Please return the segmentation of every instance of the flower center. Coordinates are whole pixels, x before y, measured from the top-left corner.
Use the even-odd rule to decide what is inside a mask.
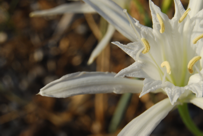
[[[183,86],[187,85],[187,83],[189,79],[189,78],[194,71],[193,68],[194,66],[195,71],[197,71],[202,78],[203,80],[203,76],[200,71],[197,65],[194,64],[201,59],[201,56],[196,56],[192,58],[189,62],[187,66],[188,70],[190,74],[188,74],[188,72],[184,70],[186,68],[182,67],[184,68],[182,69],[184,73],[183,73],[181,78],[182,80],[181,82],[177,82],[177,79],[175,82],[172,78],[173,83],[178,86]],[[183,59],[181,60],[188,61],[188,59],[194,55],[194,51],[190,48],[188,50],[188,48],[186,45],[184,48],[186,56],[183,56]],[[166,67],[168,75],[169,74],[171,74],[171,71],[170,66],[168,61],[164,61],[161,65],[161,67]],[[183,22],[183,21],[186,17],[187,16],[189,11],[190,11],[190,7],[189,9],[187,9],[181,17],[178,22],[180,23]],[[162,33],[163,29],[162,31],[162,26],[164,26],[161,16],[158,14],[157,13],[157,17],[160,23],[161,28],[160,33]],[[202,37],[203,39],[203,34],[200,35],[193,40],[193,44],[196,44]],[[164,82],[166,77],[166,73],[165,72],[162,80],[162,82]],[[189,58],[188,56],[187,54],[191,53],[189,52],[193,52],[193,55],[192,54]],[[191,45],[187,43],[185,44],[190,46],[189,47],[192,47],[191,46]],[[183,65],[184,67],[186,63],[183,63]],[[174,75],[170,76],[171,78],[175,75],[173,74]],[[177,75],[179,75],[178,72]],[[174,72],[176,73],[175,70]]]
[[[203,75],[201,74],[199,69],[200,65],[196,65],[196,62],[200,60],[202,58],[199,56],[194,57],[195,53],[191,46],[188,35],[184,33],[189,33],[190,27],[188,30],[187,28],[189,25],[190,21],[183,22],[185,23],[179,26],[183,26],[183,33],[179,35],[178,39],[174,40],[173,33],[178,33],[180,32],[175,29],[173,30],[169,30],[171,31],[170,33],[167,29],[165,33],[165,27],[164,22],[161,16],[157,13],[156,15],[158,22],[159,20],[160,28],[160,33],[163,35],[161,36],[163,39],[162,44],[163,60],[165,60],[161,65],[161,67],[166,67],[166,71],[163,71],[161,75],[163,75],[162,80],[162,84],[166,81],[168,81],[172,83],[177,86],[184,86],[188,84],[188,81],[191,75],[194,71],[194,70],[199,73],[203,80]],[[188,14],[191,9],[189,7],[183,14],[178,21],[178,23],[181,23],[186,18]],[[203,34],[197,37],[193,40],[193,44],[196,44],[202,37],[203,39]],[[176,46],[172,47],[171,44],[178,45],[182,45],[180,46]],[[171,69],[169,62],[173,65]],[[175,48],[173,47],[177,48],[174,50],[170,48]],[[190,72],[187,72],[187,68],[188,70]],[[169,34],[171,33],[172,35]],[[179,56],[181,55],[182,57]],[[168,60],[170,61],[166,61],[167,60]]]
[[[149,37],[144,38],[143,36],[144,34],[138,32],[136,24],[134,24],[132,18],[128,15],[127,10],[123,10],[123,11],[126,15],[134,32],[135,32],[135,35],[138,40],[143,46],[137,53],[136,56],[136,60],[140,60],[140,57],[141,53],[147,55],[152,63],[154,64],[157,69],[159,73],[160,78],[154,77],[154,75],[150,73],[152,77],[156,80],[157,80],[161,79],[163,84],[166,80],[172,83],[176,86],[178,86],[182,87],[188,84],[189,79],[194,70],[198,72],[202,78],[203,80],[203,75],[201,74],[199,69],[200,65],[196,65],[197,61],[198,61],[202,58],[199,56],[194,57],[196,53],[194,49],[192,49],[190,38],[192,34],[189,33],[192,31],[192,27],[190,27],[190,20],[183,21],[187,16],[190,10],[190,8],[183,13],[183,14],[178,21],[178,26],[179,27],[171,26],[171,30],[169,29],[170,27],[166,27],[164,26],[169,26],[169,24],[165,25],[162,17],[161,14],[156,14],[157,19],[160,25],[160,31],[161,35],[155,32],[154,36],[158,35],[156,39],[148,39]],[[203,34],[195,38],[191,43],[196,44],[202,37],[203,39]],[[154,51],[154,46],[160,51]],[[165,70],[161,69],[161,67],[165,67],[167,69]],[[152,44],[152,49],[149,45]],[[161,62],[161,66],[160,68],[160,64]],[[150,41],[150,44],[149,43],[148,41]],[[180,31],[179,28],[177,28],[180,27]]]

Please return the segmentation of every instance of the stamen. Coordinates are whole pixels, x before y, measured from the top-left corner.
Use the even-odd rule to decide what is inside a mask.
[[[162,84],[166,83],[165,82],[167,72],[168,74],[172,74],[171,73],[170,65],[168,61],[164,61],[163,63],[162,61],[161,67],[166,67],[166,71],[164,71],[164,74],[162,80]]]
[[[178,22],[180,23],[185,19],[188,14],[188,12],[192,9],[188,8],[181,17]]]
[[[131,25],[133,29],[137,36],[138,37],[140,38],[140,36],[135,27],[133,23],[128,14],[126,9],[125,9],[122,11],[126,14],[127,18]]]
[[[196,56],[190,60],[187,67],[188,67],[188,70],[192,75],[193,71],[193,67],[196,62],[201,59],[201,56]]]
[[[150,46],[148,42],[145,38],[141,38],[141,40],[143,43],[145,48],[144,49],[142,52],[143,54],[147,54],[145,53],[149,52],[150,48]]]
[[[171,70],[170,65],[168,61],[164,61],[163,63],[162,61],[161,67],[166,67],[166,70],[168,74],[171,74]]]
[[[199,39],[203,38],[203,34],[200,35],[193,40],[193,44],[196,44],[198,40],[201,40]]]
[[[163,33],[165,30],[165,28],[163,20],[159,14],[157,13],[156,15],[160,24],[161,27],[160,32],[161,33]]]

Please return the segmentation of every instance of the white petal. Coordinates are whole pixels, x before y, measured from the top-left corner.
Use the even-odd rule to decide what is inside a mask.
[[[142,71],[141,67],[142,69],[143,63],[139,62],[135,62],[129,66],[128,67],[123,69],[117,73],[116,77],[122,77],[126,76],[131,77],[144,78],[149,76],[143,71]]]
[[[148,77],[154,78],[158,80],[160,79],[158,71],[154,65],[153,67],[153,64],[149,62],[146,61],[142,62],[144,61],[140,62],[142,61],[137,61],[135,62],[126,68],[122,69],[119,73],[118,72],[116,76],[119,77],[129,76],[130,77],[145,78],[150,78]]]
[[[44,16],[53,15],[67,13],[94,13],[96,12],[92,7],[85,3],[73,2],[75,3],[65,4],[61,5],[51,9],[39,11],[35,11],[30,13],[31,18],[33,16]]]
[[[189,79],[188,86],[187,84],[188,90],[190,90],[197,95],[195,96],[198,97],[202,97],[203,95],[203,82],[202,78],[199,73],[192,75]],[[203,74],[203,70],[202,69],[201,74]]]
[[[139,116],[131,121],[118,135],[119,136],[145,136],[149,135],[160,122],[175,106],[176,105],[171,105],[169,99],[165,99],[160,102],[156,104]]]
[[[144,84],[143,89],[140,95],[140,97],[141,97],[146,94],[150,92],[153,92],[159,89],[164,87],[162,83],[162,81],[158,80],[154,80],[150,78],[146,78],[144,81]]]
[[[180,96],[184,93],[186,89],[183,87],[171,86],[174,84],[168,83],[171,84],[170,87],[166,87],[163,89],[166,93],[167,94],[169,99],[170,99],[171,104],[174,105],[174,104]]]
[[[130,40],[133,41],[137,41],[135,34],[129,24],[129,22],[126,17],[124,13],[123,14],[123,9],[115,3],[113,1],[109,0],[83,0],[91,6],[103,17],[116,28],[119,32],[125,36]]]
[[[201,55],[202,48],[203,46],[202,47],[203,41],[203,39],[198,40],[196,44],[193,44],[192,41],[197,37],[202,34],[203,34],[203,29],[202,24],[203,26],[203,20],[202,22],[203,18],[203,10],[199,11],[196,15],[195,14],[191,20],[190,27],[192,28],[191,35],[192,33],[191,38],[191,46],[196,48],[196,53],[200,55]]]
[[[190,17],[192,17],[196,15],[199,11],[203,9],[203,0],[190,0],[188,7],[189,8],[192,10],[189,12]]]
[[[189,87],[179,87],[175,86],[171,83],[170,82],[166,82],[162,83],[163,82],[159,80],[155,80],[150,78],[146,78],[144,81],[144,86],[142,91],[140,95],[140,97],[141,97],[147,93],[151,92],[155,92],[155,93],[163,91],[167,94],[170,101],[172,105],[176,102],[179,97],[185,93],[188,88]]]
[[[174,0],[175,8],[175,10],[174,19],[178,19],[179,20],[183,14],[184,14],[185,10],[180,0]]]
[[[191,103],[192,103],[202,109],[203,109],[203,98],[199,98],[193,97],[188,101]]]
[[[114,44],[118,46],[120,48],[131,57],[135,60],[136,60],[136,57],[137,53],[144,47],[140,44],[142,43],[137,42],[133,42],[126,45],[122,44],[119,42],[112,42],[112,44]]]
[[[203,81],[200,81],[200,82],[193,84],[191,84],[187,86],[188,88],[188,90],[190,90],[197,95],[195,96],[198,97],[203,97]]]
[[[107,93],[113,93],[111,92],[118,93],[124,93],[129,92],[134,93],[138,93],[140,92],[142,87],[143,87],[143,81],[139,80],[130,79],[124,78],[114,78],[115,74],[114,73],[94,72],[76,72],[78,73],[69,74],[62,77],[46,85],[45,87],[41,88],[39,94],[43,96],[62,98],[63,98],[75,95],[86,94]]]
[[[158,13],[160,15],[164,23],[165,27],[165,31],[171,31],[169,21],[169,19],[167,15],[161,12],[160,8],[154,4],[151,0],[149,0],[149,4],[151,12],[153,23],[153,29],[156,29],[158,31],[160,30],[160,26],[157,16]]]
[[[94,60],[103,50],[105,48],[112,37],[113,33],[114,35],[115,29],[112,25],[109,25],[106,33],[102,40],[101,40],[97,46],[93,51],[91,54],[91,55],[88,61],[88,64],[91,64]]]

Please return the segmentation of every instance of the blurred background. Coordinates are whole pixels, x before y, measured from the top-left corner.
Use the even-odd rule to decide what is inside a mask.
[[[36,95],[43,86],[52,81],[66,74],[81,71],[102,71],[117,72],[133,63],[133,60],[116,46],[110,43],[91,65],[86,65],[91,53],[106,30],[107,22],[97,14],[65,14],[49,16],[35,17],[28,17],[31,11],[50,9],[59,5],[66,3],[72,3],[72,1],[64,0],[0,0],[0,136],[114,136],[129,122],[154,104],[166,97],[162,94],[147,94],[140,98],[138,94],[129,94],[125,95],[111,94],[81,95],[63,99],[59,99],[44,97]],[[179,115],[177,110],[174,110],[161,122],[151,135],[154,136],[190,136],[192,135],[184,125]],[[133,0],[129,3],[129,13],[135,18],[139,20],[141,24],[151,26],[151,17],[148,4],[148,0]],[[173,0],[153,0],[171,19],[174,12],[174,7]],[[189,105],[190,113],[195,123],[203,130],[203,111],[193,105]],[[116,31],[110,41],[119,41],[122,43],[129,43],[129,40]],[[189,0],[181,0],[186,9]]]

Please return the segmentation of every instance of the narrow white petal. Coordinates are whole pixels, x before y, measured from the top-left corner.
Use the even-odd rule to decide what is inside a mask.
[[[118,135],[119,136],[145,136],[149,135],[160,122],[175,106],[176,105],[171,105],[169,99],[165,99],[160,102],[156,104],[139,116],[131,121]]]
[[[178,19],[178,21],[183,14],[184,14],[185,10],[180,0],[174,0],[175,8],[175,10],[174,19]]]
[[[115,74],[114,73],[94,72],[76,72],[78,73],[69,74],[62,77],[46,85],[45,87],[41,88],[39,94],[43,96],[62,98],[63,98],[75,95],[86,94],[107,93],[113,93],[111,92],[118,93],[124,93],[128,92],[135,93],[139,93],[141,90],[143,86],[143,81],[139,80],[130,79],[124,78],[114,78]]]
[[[116,76],[119,77],[127,76],[131,77],[144,78],[151,78],[155,80],[159,80],[162,78],[159,75],[158,69],[154,65],[154,64],[149,61],[145,60],[141,60],[143,61],[137,61],[132,64],[126,68],[125,68],[118,72]]]
[[[92,63],[96,57],[100,54],[107,45],[115,31],[115,28],[111,25],[109,25],[106,33],[103,38],[99,43],[95,49],[93,51],[88,61],[88,64],[92,64]]]
[[[191,103],[197,106],[202,109],[203,109],[203,98],[199,98],[193,97],[188,101]]]
[[[51,9],[38,11],[31,12],[30,14],[31,18],[33,16],[44,16],[53,15],[67,13],[94,13],[96,12],[92,7],[85,3],[81,3],[75,2],[74,3],[66,4],[61,5]]]
[[[169,19],[167,15],[161,12],[160,8],[153,3],[152,0],[149,0],[149,5],[151,12],[152,19],[153,23],[153,29],[157,30],[158,31],[160,30],[160,26],[157,16],[158,13],[160,15],[164,23],[165,27],[165,31],[171,31],[170,26]]]
[[[88,3],[93,8],[103,17],[116,28],[119,32],[125,36],[130,40],[133,41],[137,41],[135,34],[130,26],[126,16],[123,12],[123,9],[114,2],[110,0],[84,0],[84,2]]]
[[[188,7],[189,8],[192,10],[189,12],[190,17],[192,17],[196,15],[199,11],[203,9],[203,0],[190,0]]]
[[[136,60],[136,56],[139,51],[143,48],[143,44],[142,46],[141,43],[137,42],[132,42],[126,45],[122,44],[119,42],[113,42],[111,43],[116,45],[120,48],[131,57],[135,60]],[[141,53],[140,55],[142,55]]]
[[[135,62],[129,66],[128,67],[123,69],[117,73],[116,77],[122,77],[126,76],[130,77],[145,78],[149,76],[142,70],[143,63],[139,62]]]

